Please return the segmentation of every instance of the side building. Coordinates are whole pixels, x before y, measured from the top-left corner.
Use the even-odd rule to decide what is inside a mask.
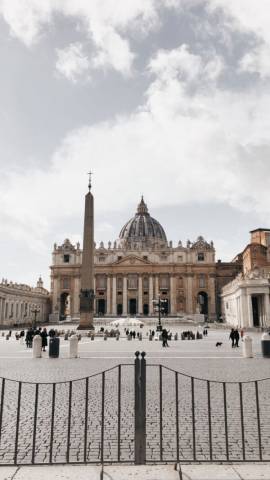
[[[201,236],[194,242],[188,241],[184,247],[180,240],[177,246],[173,246],[172,242],[168,242],[164,229],[157,220],[150,216],[147,206],[142,197],[135,214],[121,229],[118,240],[111,242],[105,247],[103,242],[96,248],[94,257],[95,279],[94,285],[95,295],[95,315],[112,317],[132,315],[149,316],[155,315],[153,301],[159,297],[165,300],[165,313],[169,316],[187,318],[199,314],[205,315],[210,321],[219,318],[221,313],[218,301],[221,286],[234,278],[240,269],[238,264],[227,264],[215,261],[215,251],[213,242],[208,242]],[[54,245],[51,270],[52,321],[69,317],[79,321],[79,303],[82,251],[79,244],[72,245],[67,238],[62,245]]]
[[[0,284],[0,327],[7,327],[24,325],[28,326],[32,324],[36,315],[37,322],[42,323],[48,322],[51,305],[50,302],[50,294],[43,286],[43,282],[40,277],[35,288],[27,285],[14,283],[3,279]]]
[[[250,232],[251,236],[250,242],[246,247],[241,254],[242,260],[242,271],[234,280],[226,285],[222,290],[221,294],[223,315],[225,320],[228,324],[240,327],[251,328],[257,327],[264,328],[270,327],[270,229],[259,228]]]

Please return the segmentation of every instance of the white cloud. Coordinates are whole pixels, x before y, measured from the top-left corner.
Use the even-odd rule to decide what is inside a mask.
[[[256,47],[251,51],[245,54],[240,63],[240,70],[245,71],[251,73],[258,73],[261,78],[264,79],[270,77],[270,44],[264,44]]]
[[[133,209],[140,193],[144,192],[151,207],[168,207],[193,202],[224,202],[242,211],[255,211],[262,220],[270,218],[270,193],[265,178],[269,177],[270,167],[268,160],[270,151],[269,132],[270,91],[265,91],[258,94],[256,90],[240,94],[218,89],[215,81],[207,88],[209,76],[208,65],[211,60],[198,57],[181,47],[174,52],[160,51],[148,66],[154,77],[146,96],[145,103],[130,115],[119,117],[112,121],[84,127],[69,133],[53,156],[51,169],[46,172],[37,171],[20,174],[12,173],[8,181],[2,182],[0,193],[1,211],[0,229],[3,230],[5,214],[10,219],[9,231],[40,249],[43,239],[53,235],[60,218],[75,218],[83,214],[83,193],[86,189],[87,179],[84,174],[90,168],[94,170],[94,189],[96,200],[96,231],[105,231],[98,221],[99,215],[118,210],[124,205]],[[189,74],[195,83],[192,91],[186,88]],[[186,60],[185,65],[178,61],[177,53]],[[198,77],[190,73],[194,66]],[[178,75],[184,67],[186,76]]]
[[[82,44],[77,42],[71,44],[67,47],[63,49],[57,49],[56,52],[57,54],[56,71],[74,83],[76,83],[83,74],[89,70],[90,63],[87,57],[83,52],[83,48]]]
[[[253,0],[206,0],[210,12],[217,8],[221,8],[229,18],[227,23],[231,28],[240,32],[252,34],[257,41],[257,46],[251,48],[250,52],[246,53],[240,62],[240,66],[241,70],[253,73],[257,72],[262,78],[270,76],[270,63],[269,59],[270,45],[270,15],[269,0],[261,0],[257,2]]]
[[[54,13],[60,13],[68,17],[77,18],[83,26],[88,37],[92,41],[96,51],[91,65],[95,68],[112,68],[126,76],[130,75],[132,71],[132,64],[135,56],[130,47],[128,35],[133,30],[144,33],[149,32],[159,24],[159,10],[165,8],[177,8],[181,2],[181,0],[137,0],[108,0],[104,1],[96,0],[46,0],[0,0],[0,13],[8,24],[12,35],[16,37],[29,47],[38,41],[41,32],[46,30],[47,26],[52,21]]]

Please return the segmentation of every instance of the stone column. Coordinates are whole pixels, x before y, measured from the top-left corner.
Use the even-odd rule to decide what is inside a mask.
[[[153,304],[153,298],[154,300],[153,293],[153,277],[151,274],[149,277],[149,314],[152,315],[153,315],[154,311]]]
[[[247,305],[248,321],[246,326],[251,327],[253,327],[254,326],[253,317],[252,303],[252,299],[251,295],[247,295]]]
[[[193,304],[192,300],[193,294],[192,292],[193,288],[193,274],[189,273],[188,275],[187,273],[187,301],[186,305],[187,309],[187,313],[190,314],[194,313],[193,310]]]
[[[106,300],[107,305],[106,312],[107,315],[111,314],[111,278],[108,274],[107,279],[107,283],[106,298],[107,302]]]
[[[210,299],[208,309],[209,307],[209,312],[208,312],[211,319],[216,320],[216,302],[215,283],[215,276],[214,274],[210,274],[209,277],[209,283]]]
[[[139,315],[142,315],[143,311],[143,306],[142,304],[143,300],[142,283],[142,277],[143,276],[139,275],[138,282],[138,311]]]
[[[117,311],[116,300],[116,277],[114,274],[112,281],[112,314],[115,315],[116,315]]]
[[[93,329],[94,301],[94,227],[94,199],[91,193],[91,182],[89,182],[89,191],[85,197],[84,233],[83,244],[83,250],[81,272],[81,281],[80,304],[80,320],[79,329]]]
[[[172,315],[176,315],[176,284],[175,277],[176,276],[172,275],[170,277],[170,312]]]
[[[155,292],[154,297],[155,295],[155,300],[159,299],[158,298],[159,292],[160,294],[159,287],[159,278],[157,274],[155,277]]]
[[[125,275],[123,278],[123,315],[126,316],[127,316],[127,278]]]
[[[270,312],[269,293],[265,294],[264,295],[264,302],[265,320],[265,326],[269,327],[270,325]]]

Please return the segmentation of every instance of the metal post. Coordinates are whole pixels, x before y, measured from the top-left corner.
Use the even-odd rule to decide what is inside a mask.
[[[135,464],[140,465],[145,464],[146,460],[146,369],[145,352],[142,352],[142,359],[139,359],[139,354],[138,350],[135,354],[135,360],[134,364],[135,372]]]

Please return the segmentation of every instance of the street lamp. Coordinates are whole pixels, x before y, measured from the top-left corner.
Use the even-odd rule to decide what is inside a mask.
[[[155,311],[158,312],[158,324],[156,330],[161,332],[162,331],[161,318],[162,313],[166,312],[165,311],[165,304],[167,304],[167,299],[161,299],[159,294],[157,300],[153,300],[153,303],[155,307]]]
[[[34,312],[34,321],[32,326],[35,331],[36,328],[36,323],[37,313],[41,312],[40,311],[40,307],[39,307],[36,305],[31,311],[33,314]]]

